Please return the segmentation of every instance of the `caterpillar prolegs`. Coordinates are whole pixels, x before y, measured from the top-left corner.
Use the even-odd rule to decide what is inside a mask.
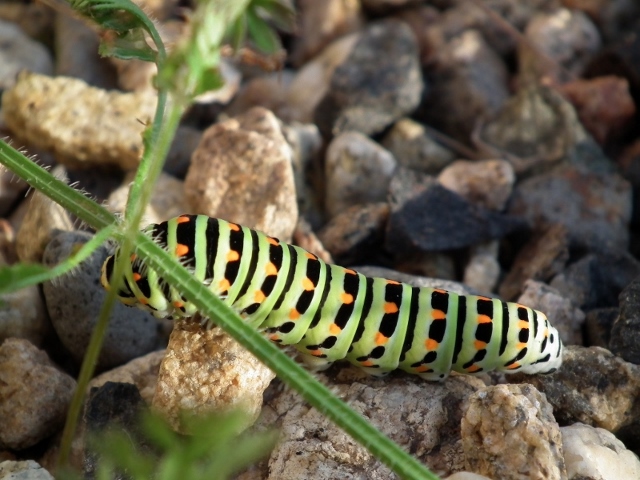
[[[415,287],[387,279],[367,277],[353,270],[325,263],[316,256],[300,248],[240,225],[200,215],[183,215],[165,222],[149,226],[145,231],[179,259],[199,281],[204,283],[254,327],[265,331],[272,341],[285,345],[294,345],[307,363],[317,368],[322,368],[337,360],[345,359],[371,374],[380,375],[395,369],[401,369],[429,380],[443,380],[452,371],[470,374],[491,370],[530,373],[551,373],[561,365],[563,346],[556,329],[551,326],[543,313],[521,305],[481,296],[457,294],[439,289]],[[124,285],[117,295],[122,302],[150,311],[157,317],[190,317],[196,313],[196,307],[134,256],[125,273]],[[109,287],[118,250],[104,262],[101,281],[105,288]]]

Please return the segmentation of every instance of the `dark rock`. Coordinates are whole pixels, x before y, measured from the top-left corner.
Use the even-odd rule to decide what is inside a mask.
[[[554,414],[560,425],[568,425],[578,422],[608,430],[614,433],[623,428],[638,428],[640,415],[640,367],[627,362],[600,347],[591,347],[569,346],[564,350],[562,367],[552,375],[527,376],[522,374],[515,374],[509,378],[515,382],[530,383],[544,393],[554,408]]]
[[[140,431],[141,412],[147,407],[136,386],[129,383],[106,382],[102,387],[92,388],[87,402],[83,419],[85,423],[87,433],[98,435],[108,428],[126,432],[135,444],[136,448],[148,451],[149,447]],[[100,453],[91,448],[85,448],[84,473],[86,479],[93,479],[98,477],[97,471],[100,458]],[[115,478],[119,479],[132,478],[119,472]]]
[[[44,283],[43,288],[48,312],[54,327],[61,341],[78,363],[82,360],[92,333],[98,320],[99,312],[106,294],[100,283],[100,273],[102,265],[108,254],[107,247],[100,247],[92,256],[66,275]],[[100,369],[116,366],[152,351],[156,345],[159,324],[150,313],[115,302],[109,325],[98,362]],[[80,245],[88,241],[89,234],[77,232],[65,232],[53,237],[44,252],[43,261],[46,265],[52,266],[65,259]]]
[[[368,135],[377,133],[402,116],[410,113],[418,106],[424,86],[420,69],[416,41],[410,29],[402,23],[392,19],[372,24],[367,27],[344,63],[337,67],[333,74],[328,92],[317,108],[315,114],[316,123],[323,135],[327,138],[348,130],[354,130]]]
[[[391,180],[390,191],[391,212],[387,226],[385,245],[390,252],[408,253],[418,251],[439,251],[466,247],[492,239],[499,238],[523,226],[522,222],[510,216],[499,214],[472,204],[453,192],[445,188],[432,178],[426,177],[421,180],[413,178],[411,173],[401,171]]]
[[[640,276],[625,287],[619,296],[620,308],[619,316],[613,325],[609,347],[613,353],[634,364],[640,364]]]
[[[631,189],[629,183],[618,174],[592,173],[573,166],[563,166],[525,180],[517,185],[508,209],[508,213],[524,218],[534,230],[550,224],[561,224],[566,226],[573,245],[598,251],[604,251],[608,249],[626,249],[629,241],[628,226],[631,215]]]
[[[574,304],[585,310],[596,308],[617,306],[619,293],[640,274],[640,262],[624,251],[614,252],[589,254],[569,266],[562,272],[554,277],[550,285],[559,290],[562,295],[572,300]]]
[[[619,314],[619,309],[615,307],[606,307],[604,308],[598,308],[591,310],[587,313],[585,321],[587,338],[586,339],[588,346],[596,346],[606,348],[609,346],[612,327]]]
[[[499,289],[500,296],[509,301],[513,300],[522,290],[524,282],[529,279],[542,281],[544,282],[549,280],[563,269],[569,257],[567,229],[562,225],[553,224],[536,234],[531,239],[520,251],[514,261],[511,269],[502,282]]]

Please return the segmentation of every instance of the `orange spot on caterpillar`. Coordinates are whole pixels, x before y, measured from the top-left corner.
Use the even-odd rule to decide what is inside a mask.
[[[329,328],[329,330],[332,335],[336,335],[340,334],[342,330],[337,324],[333,323],[332,323]]]
[[[304,290],[306,291],[310,291],[314,290],[315,286],[311,280],[307,277],[304,278],[302,282]]]
[[[271,334],[268,338],[270,338],[268,339],[275,342],[278,341],[280,339],[279,335],[275,334]]]
[[[230,250],[227,254],[227,261],[230,262],[238,261],[240,257],[239,253],[238,252],[234,250]]]
[[[479,340],[475,340],[474,342],[474,346],[476,349],[477,350],[481,350],[486,348],[487,344],[488,343]]]
[[[356,271],[351,269],[345,268],[344,271],[347,274],[352,275],[356,275],[357,273]]]
[[[136,282],[138,282],[142,277],[140,273],[134,272],[132,275],[133,280]]]
[[[230,284],[229,280],[225,278],[226,279],[222,279],[219,283],[219,288],[220,292],[224,292],[228,291],[231,285]]]
[[[366,360],[361,362],[361,365],[365,367],[370,367],[374,365],[374,363],[370,360]]]
[[[434,289],[434,292],[442,294],[448,294],[449,292],[443,289]]]
[[[184,306],[184,302],[180,301],[175,301],[174,300],[173,305],[176,308],[180,308]]]
[[[431,351],[436,350],[439,346],[439,342],[436,341],[436,340],[429,338],[425,341],[425,346],[427,350]]]
[[[394,285],[400,285],[400,282],[394,280],[386,279],[387,284]]]
[[[149,301],[148,299],[144,297],[139,297],[141,298],[138,298],[139,303],[144,304],[142,305],[146,305],[150,302]]]
[[[420,366],[415,368],[414,371],[417,373],[424,373],[430,371],[429,367],[425,365],[420,365]]]
[[[317,256],[309,252],[305,252],[306,257],[311,260],[317,260],[318,258]]]
[[[175,254],[178,258],[179,257],[186,255],[189,251],[189,247],[187,245],[183,244],[178,244],[175,249]]]
[[[310,354],[314,356],[320,356],[324,353],[321,350],[317,349],[315,350],[309,351]]]
[[[348,305],[352,303],[353,303],[354,299],[353,295],[349,294],[350,293],[343,292],[341,295],[341,300],[343,304],[347,304]]]
[[[240,226],[237,224],[233,223],[229,223],[229,226],[232,231],[238,231],[240,230]]]
[[[130,256],[130,262],[134,262],[135,261],[137,257],[135,253],[132,253]]]
[[[527,343],[518,343],[517,346],[518,349],[521,350],[527,347]]]
[[[515,363],[507,367],[509,369],[516,369],[520,367],[520,364],[519,363]]]
[[[254,295],[254,301],[257,303],[261,303],[265,300],[266,296],[265,295],[261,290],[257,290]]]
[[[386,302],[384,305],[384,312],[387,314],[393,314],[398,312],[398,305],[392,302]]]
[[[478,324],[491,323],[492,321],[491,317],[490,317],[487,315],[478,315],[477,318],[477,322]]]
[[[270,262],[269,262],[266,267],[266,276],[275,275],[278,273],[278,270],[274,263]]]
[[[268,243],[274,246],[278,246],[279,244],[279,240],[273,237],[267,237],[267,239]]]
[[[381,333],[382,332],[377,332],[375,336],[375,341],[376,345],[384,345],[388,342],[389,338]]]
[[[179,224],[186,223],[190,222],[190,218],[187,216],[181,216],[176,219],[176,223]]]
[[[529,322],[524,320],[519,320],[518,325],[519,328],[522,329],[529,329]]]
[[[446,318],[446,313],[441,310],[433,310],[431,315],[432,315],[433,320],[445,320]]]
[[[472,365],[466,369],[467,372],[472,373],[477,371],[481,368],[478,365],[474,364]]]
[[[294,308],[290,310],[289,315],[289,319],[293,320],[293,321],[297,320],[300,316],[301,315],[299,311],[296,311],[298,310]]]
[[[476,297],[480,300],[487,301],[492,301],[492,299],[488,297],[484,296],[478,296]]]

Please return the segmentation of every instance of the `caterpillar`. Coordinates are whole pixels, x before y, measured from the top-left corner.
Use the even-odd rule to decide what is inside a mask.
[[[477,295],[461,295],[441,289],[415,287],[388,279],[367,277],[351,269],[325,263],[313,254],[257,231],[230,222],[201,215],[183,215],[162,223],[151,225],[144,231],[180,260],[194,275],[252,326],[265,331],[269,339],[283,345],[293,345],[307,364],[316,369],[325,368],[336,360],[345,359],[373,375],[382,375],[397,368],[429,380],[443,380],[452,371],[471,374],[492,370],[530,373],[553,373],[561,364],[563,346],[556,329],[552,327],[543,313],[518,304]],[[125,304],[152,312],[157,317],[190,317],[197,313],[196,307],[133,254],[117,297]],[[109,290],[118,253],[117,249],[102,265],[101,284]]]

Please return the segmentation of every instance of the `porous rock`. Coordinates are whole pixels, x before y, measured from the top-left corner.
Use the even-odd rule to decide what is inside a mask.
[[[427,177],[415,179],[413,173],[399,168],[390,184],[390,196],[391,212],[387,226],[386,248],[393,252],[438,251],[465,247],[501,237],[523,226],[520,220],[488,210],[470,203],[460,196],[439,184],[435,179]]]
[[[637,430],[640,416],[640,367],[627,362],[600,347],[567,346],[563,352],[563,363],[560,369],[552,375],[527,376],[522,374],[515,374],[509,378],[514,382],[525,382],[533,385],[545,394],[554,409],[555,416],[559,423],[565,425],[581,422],[591,426],[603,428],[614,433],[622,429],[634,426]]]
[[[33,446],[62,427],[76,384],[74,379],[56,368],[45,352],[38,349],[26,340],[10,338],[4,341],[0,347],[0,421],[0,447],[20,450]]]
[[[467,469],[490,477],[504,480],[517,479],[533,479],[546,480],[567,478],[565,468],[560,429],[553,416],[553,409],[542,394],[532,386],[526,385],[502,385],[490,386],[473,394],[469,400],[469,405],[462,418],[461,429],[462,441]]]
[[[217,327],[210,329],[204,329],[196,322],[185,320],[177,322],[172,332],[166,354],[160,368],[156,390],[153,400],[153,408],[165,417],[175,430],[180,431],[180,413],[184,411],[195,414],[224,411],[241,408],[248,414],[246,428],[255,421],[262,407],[263,393],[275,375],[255,357]]]
[[[325,167],[326,187],[326,209],[330,218],[354,205],[376,202],[385,201],[389,183],[396,167],[396,160],[390,153],[375,142],[358,132],[345,132],[335,137],[329,145],[327,151]]]
[[[329,380],[336,395],[349,403],[355,411],[365,416],[383,432],[440,475],[446,475],[464,469],[460,440],[460,419],[468,397],[484,385],[479,379],[467,376],[455,376],[442,383],[425,382],[406,376],[378,379],[368,376],[354,368],[342,368],[335,377]],[[277,420],[283,437],[269,459],[269,479],[298,479],[313,471],[321,479],[346,478],[389,479],[392,475],[388,468],[377,461],[362,447],[320,413],[300,400],[297,394],[287,389],[265,407],[263,418]]]
[[[89,168],[96,165],[114,165],[126,170],[137,166],[143,150],[142,133],[155,112],[156,98],[152,95],[108,91],[88,86],[83,81],[66,77],[52,77],[24,72],[18,77],[17,84],[2,95],[2,107],[5,120],[9,128],[21,139],[39,148],[52,151],[60,163],[73,168]],[[88,117],[94,121],[87,122]]]
[[[416,41],[410,29],[403,23],[393,20],[385,20],[367,25],[348,57],[333,73],[329,90],[315,110],[315,121],[323,135],[327,138],[349,130],[357,131],[367,135],[378,133],[397,119],[411,112],[418,106],[424,86],[420,68]]]
[[[187,201],[194,211],[231,221],[259,230],[288,242],[296,226],[298,213],[292,163],[292,152],[283,135],[277,119],[270,111],[257,107],[238,117],[214,125],[205,131],[200,144],[193,155],[192,162],[185,180],[185,188]]]
[[[601,428],[596,428],[580,423],[560,428],[561,429],[567,476],[569,480],[589,479],[600,480],[615,480],[640,478],[640,461],[637,456],[626,448],[623,443],[611,433]]]
[[[100,283],[101,266],[109,254],[106,247],[100,246],[92,256],[73,269],[73,271],[43,284],[43,289],[48,312],[54,327],[61,341],[77,362],[82,361],[92,333],[98,320],[100,308],[107,294]],[[107,368],[116,366],[147,353],[155,347],[158,331],[158,324],[155,318],[148,312],[116,302],[113,309],[98,362],[99,368]],[[47,246],[42,260],[47,266],[52,266],[67,258],[90,238],[89,234],[81,232],[64,232],[55,236]]]
[[[515,188],[513,197],[508,210],[511,214],[524,218],[532,228],[540,228],[546,225],[557,223],[566,225],[571,242],[575,245],[602,251],[606,249],[626,250],[629,239],[628,226],[631,217],[632,193],[629,183],[616,173],[593,173],[574,166],[565,166],[524,180]]]

